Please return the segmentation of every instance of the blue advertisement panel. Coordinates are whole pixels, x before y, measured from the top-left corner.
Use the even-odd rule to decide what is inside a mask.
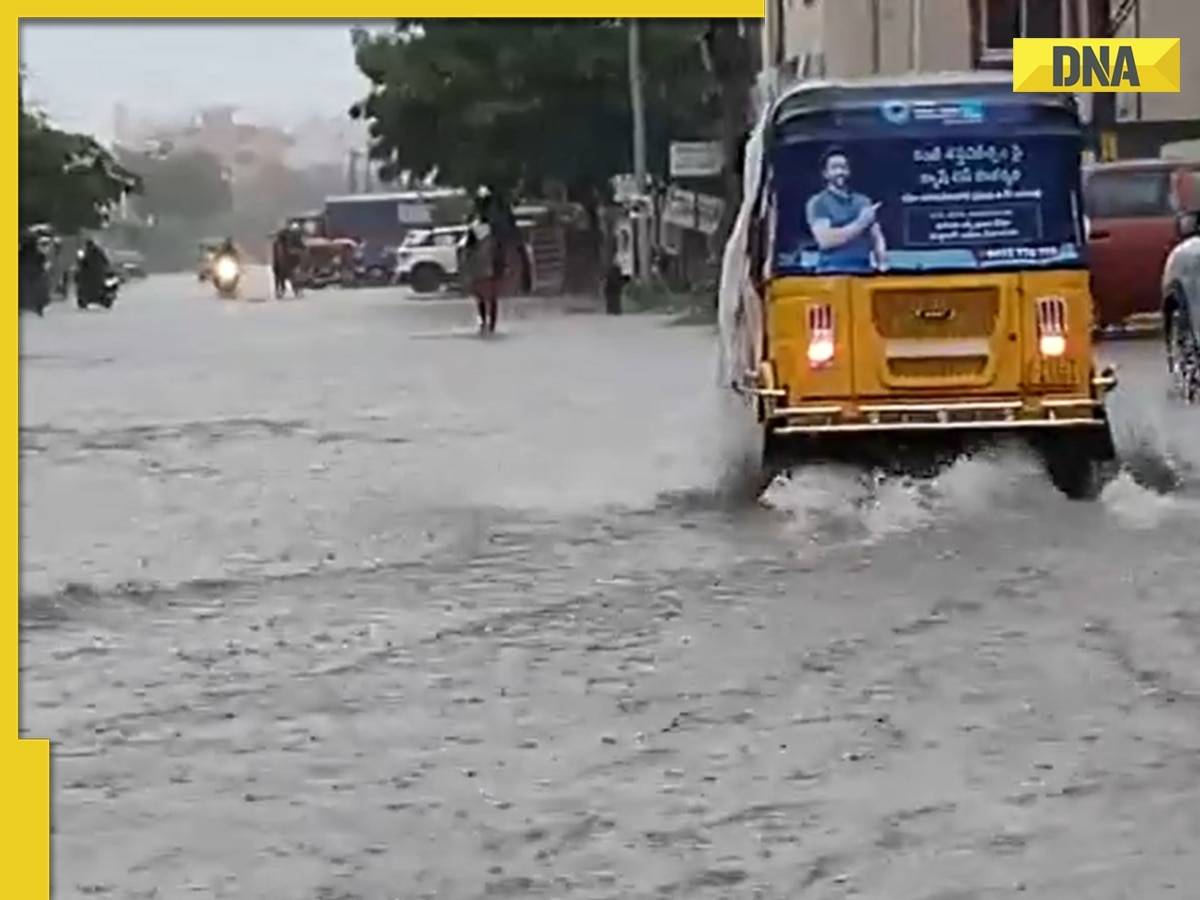
[[[956,271],[1014,267],[1083,265],[1078,190],[1079,141],[1071,134],[1040,133],[1024,136],[1019,129],[979,129],[982,112],[976,117],[931,117],[906,129],[846,127],[796,131],[772,151],[772,176],[776,202],[775,269],[778,274],[866,274],[874,272]],[[897,114],[884,103],[878,113],[883,119]]]

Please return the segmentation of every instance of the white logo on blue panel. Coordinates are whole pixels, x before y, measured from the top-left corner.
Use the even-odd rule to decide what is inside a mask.
[[[886,101],[881,104],[881,111],[885,120],[892,124],[899,125],[907,124],[911,116],[911,109],[908,102],[900,100],[894,100],[892,101]]]

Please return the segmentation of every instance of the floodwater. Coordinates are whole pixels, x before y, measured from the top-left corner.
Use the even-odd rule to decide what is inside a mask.
[[[110,314],[57,307],[22,322],[23,733],[54,741],[54,896],[133,898],[798,898],[1190,897],[1200,872],[1200,594],[1193,583],[1200,526],[1200,413],[1168,400],[1157,342],[1106,345],[1124,380],[1111,402],[1118,438],[1131,468],[1093,504],[1063,500],[1019,448],[961,462],[934,480],[874,480],[852,470],[816,466],[772,487],[760,505],[732,507],[720,501],[727,423],[714,400],[713,333],[644,316],[563,315],[533,303],[512,304],[495,339],[477,338],[468,305],[387,291],[314,293],[297,302],[227,303],[182,276],[131,285]]]

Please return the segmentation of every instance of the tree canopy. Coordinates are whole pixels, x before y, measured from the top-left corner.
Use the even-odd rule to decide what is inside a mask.
[[[368,119],[372,158],[381,164],[381,175],[390,181],[406,170],[422,175],[436,168],[442,181],[467,185],[488,182],[510,187],[520,183],[533,186],[552,178],[577,194],[603,185],[613,173],[632,171],[630,107],[626,25],[616,20],[529,21],[399,20],[392,32],[371,34],[360,29],[354,33],[357,65],[373,84],[368,96],[352,108],[351,115]],[[649,170],[665,175],[669,140],[712,137],[720,124],[699,46],[703,24],[691,22],[643,22],[642,59]]]
[[[42,114],[21,109],[19,115],[19,225],[24,226],[46,222],[65,234],[73,234],[85,229],[98,228],[104,223],[107,210],[127,192],[137,191],[141,186],[138,177],[123,167],[92,136],[66,132],[51,126]]]

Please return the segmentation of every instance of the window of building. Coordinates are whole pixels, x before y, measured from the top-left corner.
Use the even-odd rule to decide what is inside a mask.
[[[979,36],[978,59],[980,63],[1010,63],[1012,58],[1012,41],[1022,37],[1035,38],[1058,37],[1065,35],[1064,0],[976,0],[976,19]]]

